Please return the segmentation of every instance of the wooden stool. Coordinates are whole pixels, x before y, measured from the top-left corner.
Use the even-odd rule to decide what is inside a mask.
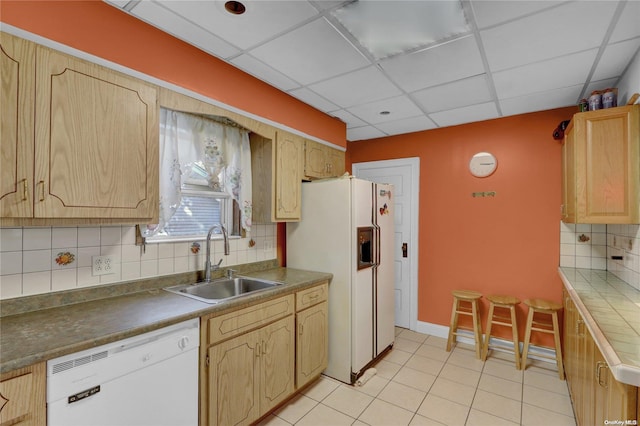
[[[564,381],[564,372],[559,332],[558,317],[557,313],[563,307],[560,304],[542,299],[526,299],[524,302],[529,308],[528,316],[527,320],[522,358],[522,368],[526,369],[528,350],[532,330],[550,334],[553,334],[555,347],[555,358],[557,365],[560,379]],[[534,316],[536,313],[550,315],[551,317],[551,322],[546,322],[534,321]],[[553,359],[552,356],[538,355],[542,357]]]
[[[516,368],[520,371],[520,355],[518,333],[515,306],[520,303],[519,299],[513,296],[495,295],[486,296],[490,303],[486,333],[482,353],[482,361],[486,361],[491,333],[492,326],[497,325],[511,327],[512,331],[512,339],[514,346],[513,350],[515,356]],[[494,317],[494,311],[496,308],[509,310],[511,316],[501,316],[498,312]]]
[[[482,296],[482,294],[474,291],[462,290],[457,290],[452,292],[454,299],[453,303],[451,320],[446,349],[446,351],[450,351],[455,336],[459,334],[457,330],[459,329],[471,331],[474,333],[476,351],[476,355],[479,359],[481,356],[482,336],[480,320],[478,310],[478,301]],[[472,317],[473,329],[458,326],[458,315],[467,315]],[[468,303],[470,305],[464,306]]]

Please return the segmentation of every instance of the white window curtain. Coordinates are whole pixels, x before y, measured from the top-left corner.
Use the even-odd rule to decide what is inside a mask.
[[[161,231],[174,214],[181,202],[181,191],[186,188],[205,189],[210,191],[228,193],[240,206],[242,228],[249,232],[251,225],[252,207],[251,158],[249,132],[241,128],[221,123],[206,117],[160,108],[160,203],[159,224],[146,226],[144,236],[152,236]]]

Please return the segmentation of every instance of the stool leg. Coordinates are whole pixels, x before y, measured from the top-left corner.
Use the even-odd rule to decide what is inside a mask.
[[[514,349],[516,366],[517,370],[521,370],[520,361],[519,340],[517,324],[516,319],[516,315],[515,306],[510,306],[510,310],[512,327],[512,332],[514,345]]]
[[[481,359],[482,361],[486,361],[488,350],[489,342],[491,335],[492,322],[493,318],[494,309],[494,305],[491,301],[489,309],[487,325],[487,329],[485,335]]]
[[[522,356],[521,369],[526,369],[527,362],[528,350],[529,342],[531,334],[531,329],[533,320],[534,312],[533,308],[529,308],[525,332],[524,344]]]
[[[481,348],[483,344],[480,319],[478,311],[478,304],[475,299],[472,303],[472,312],[474,332],[475,341],[476,357],[481,360]]]
[[[454,298],[451,318],[450,327],[447,340],[446,351],[449,352],[451,348],[454,338],[454,334],[457,328],[458,318],[457,312],[458,306],[458,299]]]
[[[559,333],[559,328],[557,312],[555,310],[552,314],[553,327],[554,331],[554,337],[556,356],[556,360],[558,368],[558,372],[560,380],[564,380],[565,379],[564,375],[564,371],[562,357],[561,347]]]

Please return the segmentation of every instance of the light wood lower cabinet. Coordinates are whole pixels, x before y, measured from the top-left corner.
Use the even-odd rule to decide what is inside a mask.
[[[289,396],[294,391],[294,320],[292,315],[258,330],[244,334],[220,344],[209,347],[209,387],[210,391],[209,408],[209,425],[248,425]]]
[[[296,350],[296,388],[301,388],[318,377],[327,366],[328,362],[328,283],[297,293],[296,298],[296,319],[297,327]]]
[[[42,426],[46,425],[46,363],[41,363],[4,374],[0,377],[0,425]]]
[[[201,317],[200,404],[200,425],[206,426],[248,425],[263,417],[294,394],[296,390],[316,379],[326,367],[328,354],[328,330],[327,307],[328,281],[306,289],[231,312]]]
[[[638,388],[618,382],[614,377],[570,296],[565,289],[564,294],[565,321],[563,339],[566,374],[577,423],[579,426],[602,425],[608,422],[632,420],[637,420],[637,398]]]

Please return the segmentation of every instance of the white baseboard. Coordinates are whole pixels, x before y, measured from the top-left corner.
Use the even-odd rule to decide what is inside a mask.
[[[447,339],[450,327],[431,323],[418,321],[416,325],[416,332],[417,332]],[[529,348],[528,358],[555,364],[554,360],[547,357],[555,357],[555,352],[552,348],[541,347],[534,345],[530,345]],[[498,338],[491,336],[490,345],[496,345],[493,349],[501,351],[500,347],[508,348],[513,346],[513,343],[509,340]],[[473,345],[475,341],[471,332],[466,332],[463,330],[459,332],[463,334],[468,334],[469,337],[465,336],[457,336],[456,341],[462,343]],[[523,342],[519,342],[520,350],[522,353]],[[483,340],[485,337],[483,334]]]

